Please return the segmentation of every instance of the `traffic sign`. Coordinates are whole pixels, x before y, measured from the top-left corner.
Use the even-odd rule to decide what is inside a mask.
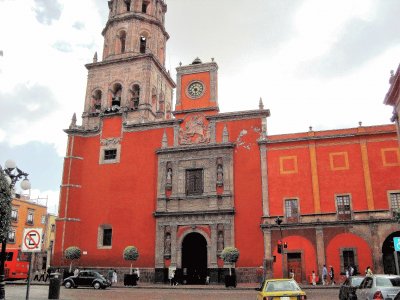
[[[400,251],[400,237],[395,237],[393,238],[394,246],[395,251]]]
[[[42,241],[42,228],[25,228],[24,231],[23,235],[22,248],[22,252],[39,252],[41,251]]]

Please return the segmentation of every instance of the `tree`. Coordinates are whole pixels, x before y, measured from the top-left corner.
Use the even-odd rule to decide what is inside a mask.
[[[11,204],[11,189],[10,184],[6,179],[5,175],[3,171],[0,166],[0,241],[7,240],[8,236],[9,226],[10,228]]]
[[[71,246],[67,248],[64,253],[65,257],[67,260],[71,260],[69,272],[71,273],[72,271],[72,264],[73,260],[81,259],[80,258],[82,253],[79,247],[75,246]]]
[[[124,249],[123,254],[123,256],[124,260],[131,261],[135,261],[139,258],[139,254],[138,249],[134,246],[128,246]],[[130,270],[130,274],[132,274],[132,264],[131,262]]]
[[[221,257],[223,260],[225,262],[230,264],[237,262],[238,259],[240,254],[238,249],[234,247],[225,247],[221,253]],[[231,273],[231,265],[229,267],[229,275],[233,275]]]

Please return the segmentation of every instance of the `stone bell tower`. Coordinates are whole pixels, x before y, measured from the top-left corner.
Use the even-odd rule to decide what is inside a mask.
[[[102,32],[104,41],[102,61],[99,61],[96,52],[92,63],[86,65],[88,72],[88,78],[83,117],[83,126],[85,130],[95,130],[101,127],[101,121],[103,117],[121,116],[124,124],[139,123],[170,119],[173,94],[174,82],[165,68],[165,61],[166,43],[169,37],[164,26],[167,6],[163,0],[108,0],[109,12],[108,20]]]

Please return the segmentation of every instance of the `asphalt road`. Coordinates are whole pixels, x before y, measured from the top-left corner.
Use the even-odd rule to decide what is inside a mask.
[[[91,288],[66,289],[61,287],[59,300],[99,300],[103,299],[112,300],[123,300],[127,299],[144,300],[188,300],[192,299],[201,300],[227,299],[232,300],[254,300],[256,296],[256,291],[248,288],[242,289],[226,288],[222,286],[212,287],[180,286],[168,288],[164,286],[159,286],[142,288],[138,287],[125,287],[111,288],[104,290],[95,290]],[[305,288],[308,299],[325,300],[338,299],[339,288],[316,288],[309,289]],[[6,285],[6,300],[26,300],[26,286],[22,285]],[[49,286],[45,285],[34,285],[30,287],[29,300],[43,300],[48,299]]]

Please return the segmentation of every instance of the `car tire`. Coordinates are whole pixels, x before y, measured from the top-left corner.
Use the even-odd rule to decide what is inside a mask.
[[[70,288],[73,286],[71,281],[67,281],[64,283],[64,287],[69,289]]]
[[[99,282],[95,282],[93,285],[94,289],[100,289],[101,288],[101,284]]]

